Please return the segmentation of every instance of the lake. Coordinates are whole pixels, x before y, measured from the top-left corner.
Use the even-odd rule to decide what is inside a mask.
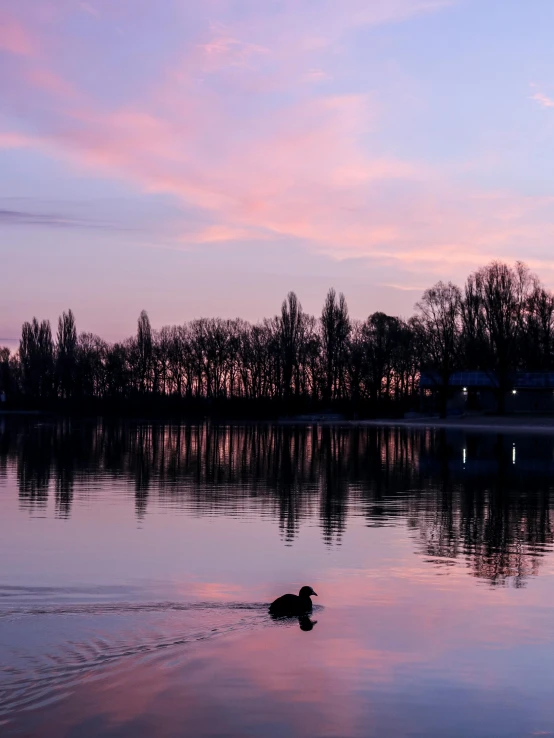
[[[0,419],[0,732],[2,736],[89,737],[257,736],[356,737],[380,736],[473,737],[554,735],[552,680],[554,673],[554,436],[375,427],[247,425],[184,425]],[[271,619],[266,606],[279,594],[298,591],[305,584],[318,592],[311,619]]]

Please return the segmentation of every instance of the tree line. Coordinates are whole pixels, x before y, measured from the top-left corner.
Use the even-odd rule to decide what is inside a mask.
[[[440,380],[437,385],[441,411],[446,409],[449,375],[458,369],[482,370],[494,373],[499,386],[499,404],[515,370],[540,371],[554,369],[554,296],[522,262],[511,265],[495,261],[470,274],[463,287],[440,281],[425,291],[408,320],[376,311],[363,321],[352,319],[344,295],[329,289],[319,318],[306,313],[294,291],[288,294],[278,315],[253,324],[240,319],[202,318],[154,330],[145,310],[139,316],[136,335],[112,344],[91,333],[79,333],[71,309],[60,316],[55,337],[49,320],[24,322],[18,352],[0,348],[0,386],[14,407],[42,408],[59,407],[71,408],[200,410],[235,407],[240,412],[284,413],[328,409],[364,413],[400,411],[416,407],[421,371],[432,371]]]

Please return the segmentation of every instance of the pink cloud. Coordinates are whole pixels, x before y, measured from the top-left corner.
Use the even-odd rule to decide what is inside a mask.
[[[411,292],[410,291],[421,293],[427,288],[421,286],[416,286],[400,284],[392,283],[384,283],[380,286],[388,287],[395,290]]]
[[[41,66],[33,66],[26,74],[28,82],[34,87],[43,91],[59,97],[68,98],[78,95],[69,83],[61,77],[50,70]]]
[[[304,73],[303,78],[305,80],[308,82],[312,82],[316,83],[330,80],[333,77],[321,69],[311,69]]]
[[[554,99],[550,98],[541,92],[537,92],[530,98],[537,102],[543,107],[550,108],[554,107]]]
[[[234,241],[263,240],[264,236],[261,232],[252,229],[231,227],[223,225],[212,225],[197,231],[187,232],[181,239],[183,243],[200,244],[205,244]]]
[[[15,132],[0,132],[0,148],[5,149],[13,149],[31,147],[40,148],[42,142],[35,139],[33,137]]]
[[[19,56],[30,56],[34,54],[36,50],[36,42],[26,28],[16,20],[7,16],[0,12],[0,52],[5,52]]]
[[[172,195],[184,203],[207,211],[218,221],[202,231],[190,234],[190,243],[208,243],[259,238],[261,233],[297,238],[335,257],[371,256],[386,262],[422,267],[472,266],[494,256],[511,259],[510,244],[522,240],[537,243],[549,233],[554,236],[554,225],[550,218],[550,199],[522,198],[506,193],[490,194],[458,191],[446,185],[438,175],[419,170],[410,163],[368,156],[360,147],[360,132],[372,122],[371,102],[363,96],[321,98],[290,107],[268,121],[261,118],[258,135],[239,143],[230,134],[229,143],[217,141],[217,115],[205,116],[217,105],[208,96],[176,114],[172,106],[154,111],[122,109],[111,112],[69,108],[64,118],[64,130],[33,138],[4,136],[4,145],[34,145],[61,152],[78,165],[125,179],[144,190]],[[391,198],[379,195],[379,189],[387,183],[411,183],[407,193],[401,190]],[[65,87],[56,85],[56,91],[62,93]]]
[[[536,83],[532,82],[529,85],[532,90],[536,91],[531,95],[530,99],[535,101],[542,107],[549,108],[554,107],[554,100],[549,97],[541,91]]]
[[[197,44],[204,58],[204,71],[218,71],[230,67],[246,67],[252,65],[257,56],[270,53],[268,49],[258,44],[244,41],[233,36],[223,27],[212,27],[212,38],[205,43]]]

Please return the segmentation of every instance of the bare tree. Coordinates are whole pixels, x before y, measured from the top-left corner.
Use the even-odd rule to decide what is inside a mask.
[[[415,326],[421,342],[426,368],[436,371],[439,376],[439,407],[442,418],[446,415],[449,378],[459,359],[459,354],[461,330],[461,290],[451,282],[447,284],[439,282],[425,291],[420,301],[415,305],[416,313],[416,319]]]
[[[27,322],[23,323],[19,351],[19,356],[21,364],[23,388],[24,393],[29,396],[43,399],[49,397],[53,391],[54,347],[52,337],[50,322],[45,320],[39,324],[35,317],[31,323]]]
[[[69,398],[74,393],[76,377],[77,361],[77,334],[74,316],[70,308],[67,313],[63,312],[59,319],[58,324],[56,351],[56,368],[58,391],[61,397],[65,399]]]
[[[345,388],[345,372],[347,361],[348,340],[350,335],[351,327],[346,300],[341,292],[337,302],[336,291],[332,288],[328,291],[320,319],[324,369],[324,397],[327,401],[340,398],[344,394]]]
[[[554,365],[554,294],[540,285],[540,283],[536,283],[528,299],[525,324],[523,330],[524,337],[523,348],[526,362],[530,369],[546,371],[551,370]]]
[[[107,369],[106,365],[109,348],[107,343],[98,336],[91,333],[81,333],[78,338],[77,345],[77,377],[75,385],[75,393],[81,397],[103,397],[107,390]]]
[[[525,314],[531,292],[537,280],[522,262],[516,262],[514,267],[495,261],[475,272],[473,276],[476,294],[479,300],[488,367],[495,374],[498,385],[498,406],[500,413],[504,411],[505,396],[510,384],[511,373],[517,368],[525,322]]]
[[[368,395],[373,401],[378,401],[384,396],[388,397],[392,380],[396,346],[399,339],[401,323],[399,319],[381,312],[376,312],[369,316],[362,327],[362,333],[365,349],[366,362],[364,379]]]
[[[72,311],[60,316],[55,349],[48,321],[24,323],[18,352],[1,361],[3,387],[9,380],[12,396],[42,401],[55,395],[64,400],[94,398],[116,403],[140,401],[140,396],[150,392],[158,403],[221,401],[238,398],[296,411],[305,406],[321,407],[330,402],[349,401],[353,409],[363,405],[372,412],[386,402],[408,404],[414,395],[421,370],[436,375],[441,413],[446,413],[449,377],[456,368],[488,370],[498,385],[500,411],[514,370],[551,370],[554,366],[554,297],[521,262],[512,266],[494,262],[469,275],[463,293],[456,285],[440,282],[426,291],[408,321],[376,311],[362,323],[350,319],[345,296],[329,289],[319,320],[303,311],[296,294],[289,292],[278,315],[254,325],[238,319],[203,318],[153,331],[146,311],[140,315],[135,336],[112,346],[93,334],[77,334]]]
[[[138,377],[140,390],[143,394],[150,387],[153,353],[153,345],[152,332],[149,318],[147,313],[144,309],[139,316],[137,328],[137,338],[136,342],[138,354]]]
[[[282,304],[279,322],[279,332],[282,366],[282,390],[285,398],[289,398],[292,391],[292,380],[298,366],[300,346],[303,339],[304,325],[304,316],[300,302],[294,292],[290,292]],[[298,385],[295,390],[298,391]]]

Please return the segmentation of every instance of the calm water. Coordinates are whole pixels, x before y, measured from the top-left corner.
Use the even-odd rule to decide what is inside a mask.
[[[8,423],[0,420],[0,732],[2,736],[87,737],[194,736],[427,736],[554,736],[554,509],[554,438],[436,431],[403,431],[390,428],[199,427],[65,423]],[[319,593],[310,625],[297,620],[273,621],[266,612],[269,600],[308,583]]]

